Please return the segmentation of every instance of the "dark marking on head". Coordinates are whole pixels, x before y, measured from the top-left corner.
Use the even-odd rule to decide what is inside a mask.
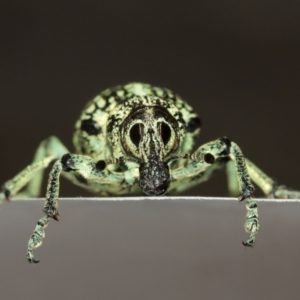
[[[193,132],[198,129],[201,128],[201,121],[199,117],[194,117],[190,119],[186,125],[186,128],[187,132]]]
[[[132,126],[130,130],[130,138],[133,144],[137,147],[139,146],[139,143],[141,139],[141,130],[140,126],[142,126],[142,124],[136,124]]]
[[[165,123],[161,123],[161,129],[160,127],[161,132],[161,136],[164,144],[166,145],[170,139],[171,137],[171,130],[169,126]]]
[[[115,125],[117,121],[116,117],[113,115],[108,119],[107,130],[107,132],[110,133],[112,132]]]
[[[102,130],[98,123],[95,120],[91,119],[86,119],[88,120],[84,120],[81,122],[81,126],[80,129],[86,132],[90,135],[97,135],[103,132],[102,131]]]
[[[173,116],[176,120],[177,122],[183,124],[185,127],[186,125],[186,123],[183,117],[183,115],[180,111],[176,111],[178,112],[175,112]]]

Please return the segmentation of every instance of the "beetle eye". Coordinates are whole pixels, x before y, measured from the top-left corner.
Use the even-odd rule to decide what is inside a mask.
[[[134,144],[137,148],[141,139],[140,126],[143,126],[140,124],[135,124],[130,130],[130,138],[133,144]]]
[[[169,142],[171,135],[171,130],[169,126],[165,123],[160,123],[161,128],[160,126],[161,135],[163,142],[165,145]]]

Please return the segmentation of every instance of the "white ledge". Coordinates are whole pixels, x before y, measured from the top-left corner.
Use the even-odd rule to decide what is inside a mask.
[[[59,198],[59,201],[66,201],[64,200],[71,201],[134,201],[157,200],[164,200],[170,201],[168,200],[176,201],[183,200],[206,201],[238,201],[238,198],[228,197],[212,197],[190,196],[161,196],[157,197],[143,196],[137,197],[87,197],[65,198]],[[263,202],[300,202],[300,199],[280,199],[258,198],[254,198],[255,201]],[[45,201],[45,198],[21,198],[19,199],[12,199],[12,201]]]

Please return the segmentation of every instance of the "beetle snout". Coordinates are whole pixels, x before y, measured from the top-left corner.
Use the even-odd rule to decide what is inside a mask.
[[[150,163],[142,163],[139,168],[140,174],[139,186],[144,193],[149,196],[157,196],[162,195],[166,193],[169,187],[170,183],[170,177],[169,168],[167,163],[159,161],[154,160]]]

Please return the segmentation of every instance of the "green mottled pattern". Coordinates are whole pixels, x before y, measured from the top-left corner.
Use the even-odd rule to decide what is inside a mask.
[[[247,210],[245,228],[251,235],[243,245],[253,247],[259,227],[257,205],[253,198],[252,180],[268,197],[287,198],[300,198],[300,192],[281,186],[277,186],[274,181],[244,156],[237,144],[224,137],[207,143],[193,151],[194,142],[200,131],[201,123],[195,111],[183,100],[170,90],[142,83],[130,83],[105,90],[86,105],[75,125],[74,141],[75,151],[71,154],[58,138],[52,136],[42,142],[38,148],[31,164],[3,185],[0,201],[14,197],[39,197],[44,169],[53,163],[49,176],[44,209],[45,216],[39,220],[28,243],[27,258],[29,262],[36,262],[33,252],[36,247],[40,246],[45,235],[45,229],[51,218],[59,221],[58,204],[60,176],[64,176],[69,180],[95,194],[104,196],[117,195],[137,195],[149,190],[147,184],[155,177],[159,178],[162,169],[167,179],[167,193],[176,194],[209,179],[214,170],[227,166],[228,186],[231,194],[239,195],[239,201],[246,200]],[[138,184],[145,181],[144,186]]]

